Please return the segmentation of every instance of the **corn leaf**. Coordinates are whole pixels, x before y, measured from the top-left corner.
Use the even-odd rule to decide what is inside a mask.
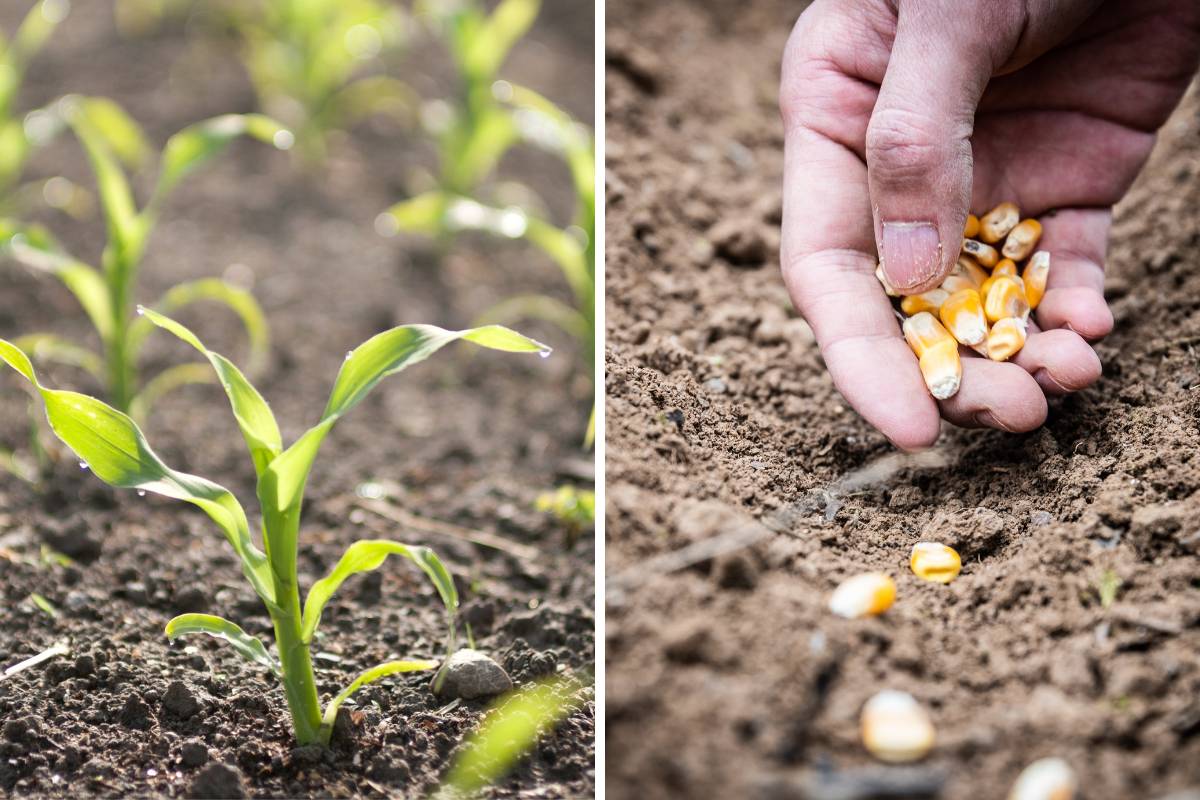
[[[397,231],[434,236],[444,229],[444,220],[450,199],[448,194],[434,190],[400,202],[387,209],[381,216],[386,216]]]
[[[279,664],[269,653],[261,640],[248,634],[237,625],[219,616],[195,613],[189,613],[177,616],[168,622],[165,632],[169,640],[173,641],[180,636],[196,633],[203,633],[223,640],[232,645],[237,652],[249,660],[267,668],[278,677],[282,677],[282,672]]]
[[[437,798],[469,797],[501,780],[525,754],[531,751],[538,739],[556,725],[578,706],[574,696],[580,687],[577,682],[564,679],[550,679],[510,693],[498,699],[488,711],[476,731],[469,735],[454,761]]]
[[[341,88],[333,95],[320,115],[319,124],[330,126],[334,124],[350,125],[378,114],[388,114],[402,120],[414,119],[421,99],[408,85],[396,79],[381,75],[372,75],[357,80]]]
[[[424,360],[449,343],[460,340],[470,342],[486,348],[510,352],[535,352],[547,354],[551,351],[547,346],[500,326],[487,326],[459,331],[450,331],[428,325],[411,325],[394,328],[376,335],[348,354],[335,381],[328,404],[320,422],[274,460],[261,478],[280,510],[299,503],[313,462],[326,435],[338,419],[354,407],[383,379]]]
[[[69,0],[40,0],[27,14],[15,34],[9,50],[9,55],[17,71],[22,71],[30,58],[41,49],[58,24],[64,20],[70,9]]]
[[[45,232],[37,228],[17,230],[7,241],[6,248],[15,260],[29,267],[55,275],[76,298],[102,338],[107,339],[112,333],[113,318],[108,287],[103,277],[97,270],[65,253]]]
[[[197,336],[184,326],[165,316],[149,309],[139,309],[142,316],[153,324],[170,332],[202,353],[212,366],[229,399],[233,413],[249,450],[257,472],[260,478],[268,466],[282,451],[281,435],[275,418],[268,405],[261,395],[234,364],[219,354],[206,348]]]
[[[237,315],[246,331],[249,341],[249,362],[248,371],[252,374],[264,367],[269,355],[269,331],[265,315],[260,305],[251,293],[218,278],[208,278],[182,283],[173,287],[150,307],[160,314],[169,315],[182,308],[197,302],[210,301],[225,305]],[[131,324],[128,334],[128,351],[136,356],[154,324],[150,318],[142,316]]]
[[[329,702],[324,713],[322,723],[322,737],[327,742],[341,705],[363,686],[395,674],[430,670],[439,666],[437,661],[391,661],[376,666],[364,672]]]
[[[78,113],[86,117],[88,123],[92,130],[118,159],[131,167],[136,167],[142,164],[151,151],[141,127],[116,103],[108,98],[98,97],[86,97],[79,100]]]
[[[586,341],[590,334],[590,326],[587,320],[579,311],[556,299],[545,295],[519,295],[500,302],[486,311],[479,319],[479,323],[494,323],[505,324],[524,319],[538,319],[552,324],[560,328],[573,337]]]
[[[129,414],[135,421],[144,422],[149,411],[153,407],[166,395],[185,386],[214,383],[216,379],[209,365],[204,363],[186,363],[168,367],[143,384],[140,390],[131,400]]]
[[[226,489],[204,478],[171,470],[154,453],[140,430],[131,418],[94,398],[74,392],[49,389],[40,384],[26,354],[8,341],[0,339],[0,358],[27,379],[42,396],[51,429],[98,478],[118,488],[129,488],[152,492],[196,505],[217,523],[241,560],[244,573],[263,600],[274,607],[274,592],[266,557],[252,542],[245,512],[234,496]]]
[[[389,540],[363,540],[354,543],[348,548],[329,575],[313,584],[305,600],[302,622],[302,638],[306,643],[310,641],[318,626],[323,608],[344,581],[352,575],[373,570],[382,565],[389,555],[399,555],[407,558],[423,570],[434,584],[447,610],[453,613],[458,607],[457,592],[449,572],[433,551],[423,546],[411,546]]]
[[[487,79],[495,74],[513,46],[531,27],[540,9],[540,0],[502,0],[484,24],[469,41],[464,67],[469,74],[479,79]]]
[[[510,114],[502,108],[489,106],[478,115],[473,126],[462,140],[453,142],[449,162],[442,164],[448,175],[449,184],[461,190],[475,185],[493,170],[502,156],[518,139],[517,129]]]
[[[244,135],[272,144],[280,149],[289,149],[293,138],[291,132],[271,118],[257,114],[229,114],[203,121],[183,129],[168,140],[162,155],[158,180],[151,206],[156,207],[182,179],[193,172],[210,159],[224,150],[233,139]]]

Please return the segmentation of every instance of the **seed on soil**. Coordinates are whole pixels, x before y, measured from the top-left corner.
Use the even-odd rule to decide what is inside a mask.
[[[881,614],[891,607],[896,597],[896,587],[892,578],[885,573],[866,573],[849,578],[838,586],[830,597],[828,605],[830,611],[839,616],[850,619]]]
[[[1045,758],[1034,762],[1025,768],[1016,781],[1009,795],[1009,800],[1073,800],[1077,791],[1077,779],[1071,767],[1061,758]]]
[[[910,694],[894,690],[885,690],[876,694],[865,704],[861,715],[862,737],[864,745],[869,752],[880,760],[891,763],[905,763],[920,760],[932,749],[935,738],[933,724],[928,714]]]
[[[949,583],[957,577],[961,570],[961,558],[955,550],[944,544],[932,542],[919,542],[913,547],[910,559],[910,565],[913,573],[923,580],[941,583]]]
[[[1034,251],[1042,232],[1041,224],[1035,219],[1020,219],[1018,206],[1005,201],[979,219],[969,215],[958,262],[939,288],[899,298],[897,314],[902,317],[906,339],[922,363],[920,368],[933,397],[944,400],[957,392],[962,378],[957,349],[909,334],[910,322],[925,313],[937,316],[954,340],[995,361],[1006,361],[1022,349],[1027,339],[1026,325],[1030,312],[1037,307],[1045,293],[1051,260],[1048,251]],[[881,263],[875,274],[890,297],[897,297],[897,292],[886,282]],[[993,245],[1002,242],[1002,256]]]

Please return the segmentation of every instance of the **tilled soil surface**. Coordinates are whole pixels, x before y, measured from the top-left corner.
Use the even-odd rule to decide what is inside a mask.
[[[846,406],[824,370],[810,331],[791,309],[777,269],[783,139],[776,104],[779,55],[799,8],[772,0],[740,4],[619,1],[609,4],[608,74],[607,361],[607,786],[611,797],[1003,797],[1023,766],[1042,756],[1062,756],[1077,770],[1086,799],[1153,798],[1200,785],[1200,471],[1200,377],[1195,349],[1200,336],[1200,106],[1195,89],[1163,131],[1152,163],[1118,211],[1110,250],[1108,291],[1117,328],[1099,347],[1106,373],[1097,386],[1053,405],[1046,427],[1025,436],[947,430],[933,451],[903,457]],[[861,748],[859,710],[874,692],[889,687],[911,692],[932,714],[939,738],[933,754],[915,769],[883,768]],[[886,570],[898,579],[898,603],[881,618],[844,622],[825,611],[828,594],[841,578],[867,570]],[[910,548],[920,540],[945,541],[964,556],[962,577],[948,586],[920,582],[907,568]]]
[[[203,636],[168,645],[161,629],[172,615],[188,610],[222,614],[270,641],[270,624],[215,526],[196,509],[160,498],[111,492],[61,451],[49,475],[36,487],[6,475],[0,479],[0,662],[3,668],[65,640],[71,653],[0,681],[0,796],[422,796],[435,785],[462,739],[477,723],[487,701],[446,703],[428,691],[428,675],[386,680],[363,689],[329,751],[294,750],[283,694],[272,678]],[[566,482],[590,489],[595,471],[579,444],[592,400],[576,346],[550,327],[517,326],[557,348],[550,360],[450,348],[428,363],[385,382],[331,434],[313,473],[301,536],[301,586],[321,577],[354,539],[383,537],[432,546],[455,573],[476,645],[504,665],[517,685],[560,671],[590,682],[594,659],[593,552],[590,531],[576,532],[534,508],[538,494]],[[531,290],[568,298],[556,269],[528,248],[478,238],[441,251],[424,241],[381,239],[372,228],[378,211],[413,191],[412,175],[435,164],[429,144],[388,125],[368,125],[335,142],[328,170],[306,176],[287,155],[244,141],[185,183],[168,205],[143,266],[143,303],[183,279],[224,274],[253,287],[273,326],[272,364],[258,381],[289,442],[317,420],[345,351],[387,327],[413,321],[462,328],[500,299]],[[31,71],[20,107],[31,108],[69,92],[110,95],[133,113],[156,143],[190,122],[222,113],[254,111],[254,96],[226,43],[186,44],[181,24],[138,40],[122,40],[113,28],[110,3],[80,2]],[[316,661],[319,688],[326,699],[362,670],[384,659],[441,657],[444,617],[432,587],[408,562],[394,561],[345,585],[324,616]],[[154,409],[146,433],[170,465],[214,479],[237,493],[254,518],[253,470],[221,392],[199,385],[170,396]],[[592,109],[591,6],[551,4],[542,22],[514,54],[504,73],[543,92],[589,123]],[[588,688],[579,694],[580,707],[492,796],[588,796],[594,787],[593,706]],[[64,289],[9,263],[0,273],[0,337],[46,330],[91,341],[85,319]],[[523,153],[504,162],[503,175],[525,181],[547,198],[556,219],[570,219],[568,176],[552,157]],[[180,316],[215,349],[243,359],[242,336],[222,309],[195,307]],[[98,260],[103,224],[43,213],[38,216],[82,259]],[[93,185],[76,142],[64,136],[32,163],[33,176],[64,174],[85,186]],[[2,444],[21,449],[27,441],[26,401],[14,374],[0,394]],[[429,98],[447,87],[422,75],[439,73],[437,47],[424,45],[409,76]],[[148,374],[189,356],[188,350],[160,335],[147,349]],[[71,370],[45,369],[47,384],[90,391],[96,388]],[[512,542],[518,555],[463,541],[464,528]],[[10,30],[29,3],[6,2],[0,23]],[[71,565],[42,556],[44,545],[71,556]],[[58,609],[55,619],[33,604],[33,592]]]

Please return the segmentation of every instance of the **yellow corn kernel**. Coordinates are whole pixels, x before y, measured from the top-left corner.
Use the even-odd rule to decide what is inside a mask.
[[[982,217],[979,222],[979,239],[988,244],[993,244],[1002,240],[1020,223],[1020,215],[1018,207],[1013,202],[1002,202]]]
[[[888,281],[882,267],[882,263],[878,263],[876,268],[875,275],[877,279],[885,289],[885,293],[891,297],[898,297],[898,294]]]
[[[834,614],[850,619],[881,614],[891,607],[896,597],[896,585],[891,577],[883,573],[865,573],[850,578],[840,584],[830,596],[828,607]]]
[[[977,290],[965,289],[950,295],[940,308],[939,316],[946,328],[957,341],[966,345],[975,345],[983,342],[987,334],[987,324],[982,301]]]
[[[1037,251],[1032,255],[1023,272],[1023,277],[1027,299],[1031,309],[1036,309],[1045,293],[1050,265],[1050,255],[1048,251]]]
[[[978,290],[986,305],[986,298],[991,289],[1000,278],[1008,278],[1015,282],[1024,289],[1024,283],[1022,278],[1017,275],[994,275],[985,280]]]
[[[992,270],[992,277],[1003,275],[1014,276],[1018,274],[1016,263],[1011,259],[1005,258],[1000,260]]]
[[[958,291],[965,289],[978,290],[978,285],[967,276],[951,273],[943,282],[940,287],[943,290],[948,294],[952,294]]]
[[[957,392],[961,382],[962,367],[956,340],[931,313],[922,312],[905,320],[902,327],[906,340],[918,357],[920,370],[931,395],[938,399],[947,399]]]
[[[1066,762],[1059,758],[1045,758],[1034,762],[1024,769],[1013,786],[1008,796],[1008,800],[1073,800],[1078,789],[1078,783],[1074,772]]]
[[[883,690],[871,697],[864,706],[861,715],[861,733],[864,745],[871,754],[882,761],[893,763],[905,763],[920,760],[934,747],[935,731],[929,715],[909,693],[893,690]]]
[[[982,268],[973,258],[961,254],[957,261],[953,274],[962,274],[974,281],[977,286],[981,285],[989,276],[987,271]]]
[[[911,316],[923,312],[929,312],[936,313],[950,293],[942,288],[936,288],[919,294],[906,296],[901,301],[901,308],[904,313]]]
[[[982,266],[990,269],[995,266],[1000,257],[996,249],[989,245],[973,239],[964,239],[961,251],[973,257]]]
[[[964,238],[975,238],[979,232],[980,226],[980,219],[972,214],[968,214],[963,234]]]
[[[957,577],[961,570],[961,558],[955,550],[941,543],[929,542],[919,542],[913,547],[910,559],[910,567],[916,576],[927,581],[942,583],[949,583]]]
[[[1001,319],[1010,317],[1027,318],[1029,311],[1029,304],[1025,296],[1024,289],[1017,279],[1011,276],[1004,275],[992,279],[992,283],[987,292],[984,302],[984,310],[987,320],[993,323]]]
[[[1026,323],[1023,319],[1009,317],[1001,319],[995,322],[989,333],[987,341],[987,357],[995,361],[1005,361],[1017,353],[1024,345],[1027,337]]]
[[[1035,219],[1025,219],[1018,224],[1008,235],[1002,248],[1003,255],[1016,261],[1022,261],[1032,253],[1040,238],[1042,231],[1042,225]]]

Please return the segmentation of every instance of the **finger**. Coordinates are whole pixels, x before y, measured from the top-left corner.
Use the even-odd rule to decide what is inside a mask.
[[[918,449],[936,441],[940,425],[937,407],[925,388],[915,357],[902,338],[891,305],[875,277],[874,241],[865,165],[854,153],[821,131],[821,118],[829,111],[797,84],[819,79],[833,86],[820,96],[837,97],[856,91],[857,82],[832,70],[808,51],[813,12],[821,9],[815,5],[805,15],[785,54],[781,104],[785,125],[785,152],[782,259],[783,276],[794,303],[811,325],[834,383],[846,399],[864,418],[902,449]]]
[[[1041,329],[1067,328],[1088,340],[1098,339],[1108,334],[1113,326],[1113,317],[1103,294],[1104,274],[1103,267],[1112,215],[1110,209],[1065,209],[1043,218],[1043,236],[1037,248],[1051,253],[1051,262],[1046,291],[1036,311],[1036,318]]]
[[[905,294],[934,287],[952,269],[958,255],[971,194],[972,172],[971,137],[976,106],[993,68],[987,27],[965,22],[961,10],[934,3],[900,5],[892,54],[867,131],[866,156],[877,237],[886,275],[894,287]]]
[[[1052,396],[1062,396],[1085,388],[1098,380],[1102,372],[1101,362],[1092,347],[1074,332],[1063,329],[1039,331],[1032,324],[1024,347],[1010,360],[1030,374],[1045,393]]]
[[[1042,425],[1047,416],[1047,403],[1041,387],[1026,370],[1016,364],[992,361],[986,358],[964,357],[962,361],[963,374],[960,389],[953,397],[938,402],[943,416],[952,423],[967,428],[989,427],[1014,433],[1027,432]]]

